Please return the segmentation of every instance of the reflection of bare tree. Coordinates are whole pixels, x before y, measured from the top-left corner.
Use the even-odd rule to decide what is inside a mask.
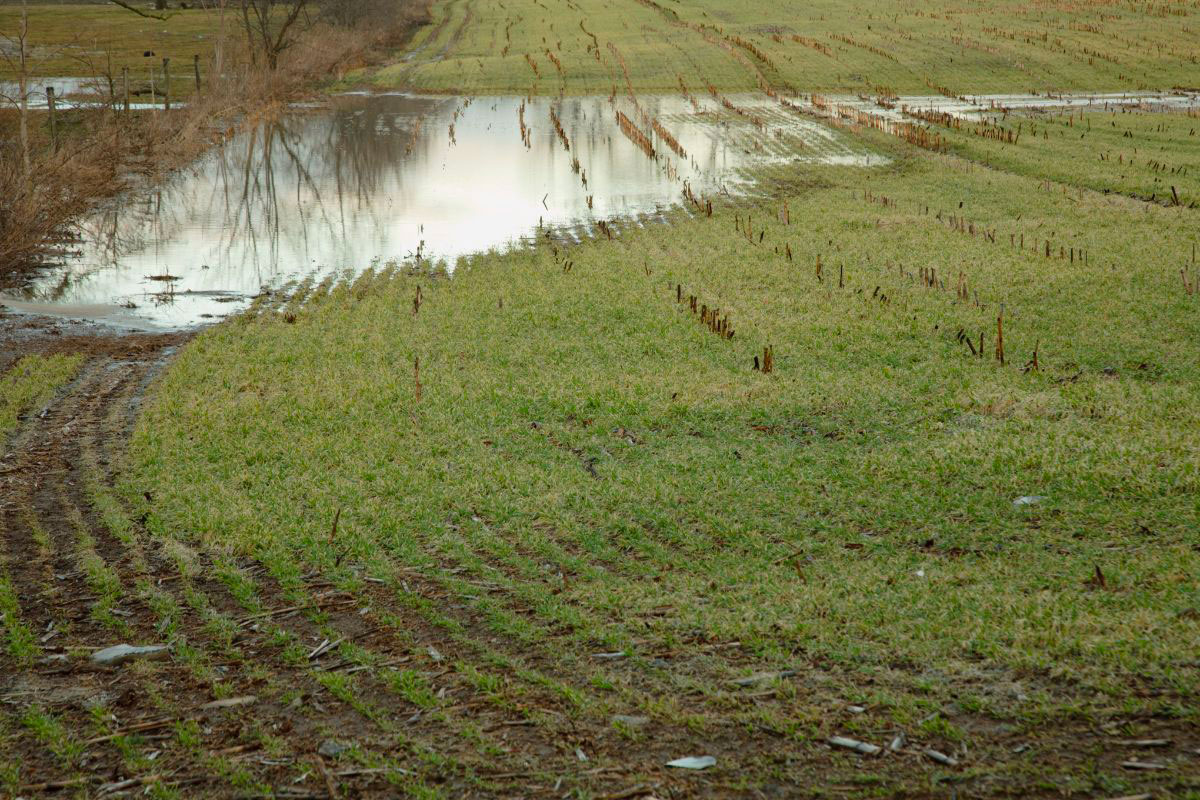
[[[198,229],[203,234],[202,265],[218,270],[213,278],[239,277],[235,285],[266,284],[285,272],[308,266],[311,254],[328,252],[328,242],[345,240],[349,220],[381,226],[389,217],[387,190],[401,184],[406,161],[429,156],[423,148],[406,157],[410,129],[418,118],[445,101],[414,100],[398,108],[395,97],[386,102],[359,101],[323,114],[296,114],[263,121],[150,193],[132,193],[98,212],[81,224],[88,272],[118,267],[128,255],[153,250],[177,238],[187,229]],[[174,273],[184,265],[164,264],[165,271]]]
[[[37,291],[66,299],[106,302],[144,296],[163,287],[161,282],[147,283],[146,275],[180,275],[179,294],[217,289],[246,294],[318,273],[328,275],[361,270],[375,259],[403,258],[424,247],[428,226],[433,229],[431,252],[440,255],[505,244],[541,225],[546,208],[559,218],[549,224],[573,224],[592,215],[583,194],[596,190],[608,215],[645,211],[657,202],[673,202],[678,190],[654,163],[634,156],[626,139],[611,136],[611,116],[598,100],[566,100],[557,105],[570,133],[571,153],[584,163],[594,189],[584,190],[554,136],[538,135],[533,153],[518,145],[513,130],[517,98],[476,109],[469,119],[459,120],[457,100],[382,96],[332,99],[333,108],[320,113],[296,113],[260,122],[152,191],[127,195],[87,221],[82,256],[69,265],[70,285],[49,285],[57,276],[44,281]],[[690,129],[678,126],[694,162],[710,169],[726,157],[710,124],[698,124]],[[445,131],[451,122],[459,122],[457,142],[448,143]]]

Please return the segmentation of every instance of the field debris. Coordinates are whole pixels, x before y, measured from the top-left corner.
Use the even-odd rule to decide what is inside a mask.
[[[926,749],[923,751],[925,756],[934,761],[947,766],[958,766],[958,760],[939,751],[932,749]]]
[[[716,765],[717,761],[715,757],[711,756],[689,756],[675,759],[666,763],[666,766],[676,768],[692,770],[702,770]]]
[[[134,660],[151,660],[168,658],[169,652],[169,645],[157,645],[137,646],[125,644],[119,644],[94,652],[90,657],[90,661],[96,664],[104,666],[116,666]]]
[[[882,748],[876,745],[848,737],[836,736],[829,739],[828,743],[832,746],[852,750],[861,754],[868,755],[877,755],[882,752]]]
[[[651,722],[650,718],[645,716],[629,715],[618,714],[611,717],[610,722],[617,725],[622,725],[631,728],[637,728],[646,726]]]
[[[217,700],[199,706],[197,710],[202,711],[208,711],[219,710],[238,707],[252,705],[258,702],[258,697],[254,695],[245,695]]]
[[[354,745],[332,739],[326,739],[321,742],[317,749],[318,755],[327,758],[334,758],[351,749]]]
[[[796,671],[790,669],[773,672],[763,672],[742,678],[737,679],[733,679],[728,682],[731,685],[741,687],[750,687],[777,680],[796,676]]]
[[[343,642],[345,638],[341,637],[332,641],[326,637],[318,646],[308,653],[307,660],[312,661],[319,658]]]

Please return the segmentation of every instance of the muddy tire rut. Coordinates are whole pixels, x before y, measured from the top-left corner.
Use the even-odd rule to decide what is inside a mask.
[[[65,791],[111,796],[152,785],[186,795],[304,797],[394,795],[398,789],[387,780],[412,783],[413,769],[363,764],[416,756],[439,766],[426,779],[455,784],[466,794],[477,781],[470,766],[400,735],[391,719],[398,716],[421,728],[423,710],[390,694],[381,679],[361,680],[354,700],[319,678],[341,666],[311,655],[298,665],[279,642],[331,641],[324,631],[366,645],[390,631],[372,626],[367,606],[337,590],[313,586],[304,610],[256,563],[231,565],[254,582],[254,605],[268,610],[249,614],[227,584],[212,577],[224,570],[202,549],[188,553],[185,566],[125,513],[113,488],[114,474],[147,386],[182,341],[180,336],[140,337],[113,348],[96,347],[74,380],[47,406],[31,414],[9,444],[0,485],[4,566],[21,604],[22,622],[39,640],[34,663],[16,663],[9,654],[0,663],[0,710],[6,721],[7,745],[19,751],[19,794]],[[171,658],[105,668],[92,664],[90,653],[119,643],[171,645]],[[333,761],[350,742],[362,765],[334,766]],[[528,770],[528,763],[497,757],[512,772]],[[385,650],[377,661],[411,661]],[[456,730],[424,731],[453,741]]]
[[[49,404],[28,414],[8,443],[0,469],[3,571],[20,602],[20,623],[37,638],[36,655],[27,660],[0,654],[0,742],[20,771],[9,788],[22,797],[68,793],[110,797],[153,790],[162,796],[277,797],[390,796],[434,792],[451,796],[491,796],[583,787],[596,791],[627,785],[620,769],[594,767],[578,757],[579,746],[610,738],[611,729],[573,719],[554,692],[526,688],[515,694],[480,682],[478,672],[461,666],[482,661],[477,642],[488,632],[473,631],[463,643],[375,583],[350,593],[313,574],[281,583],[270,566],[204,543],[159,540],[148,532],[147,513],[130,509],[113,484],[147,388],[187,337],[139,335],[124,337],[35,337],[22,342],[26,352],[83,352],[87,358],[76,376]],[[169,658],[127,662],[113,668],[93,664],[91,653],[117,644],[169,646]],[[415,593],[435,605],[445,591],[413,574]],[[347,660],[338,645],[350,643],[357,657]]]

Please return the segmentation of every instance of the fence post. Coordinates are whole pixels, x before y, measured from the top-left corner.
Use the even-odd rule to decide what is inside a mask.
[[[122,69],[124,96],[124,111],[127,115],[130,110],[129,67],[125,65]]]
[[[52,143],[52,148],[57,149],[56,118],[56,99],[54,87],[48,86],[46,90],[48,104],[49,124]]]
[[[150,101],[151,109],[156,111],[156,97],[155,74],[152,63],[148,68],[148,72],[150,81],[150,88],[151,96]]]
[[[201,91],[200,63],[200,56],[194,53],[193,60],[196,92],[198,96]]]
[[[170,95],[169,58],[165,57],[162,59],[163,69],[163,79],[164,85],[163,89],[164,99],[164,109],[170,111]]]

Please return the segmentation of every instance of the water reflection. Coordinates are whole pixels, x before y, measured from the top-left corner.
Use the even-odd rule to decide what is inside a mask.
[[[78,249],[32,284],[24,299],[76,306],[103,304],[124,309],[120,313],[166,325],[186,325],[234,311],[249,296],[292,279],[365,269],[373,263],[421,258],[447,259],[516,243],[543,227],[587,231],[597,220],[655,214],[679,202],[685,181],[700,195],[745,187],[744,167],[770,160],[788,160],[797,151],[835,163],[862,163],[863,153],[837,132],[805,120],[776,115],[765,130],[743,125],[708,102],[697,109],[681,98],[642,98],[642,109],[670,131],[687,154],[681,158],[653,136],[659,157],[651,159],[615,124],[615,110],[607,99],[436,98],[396,95],[337,97],[332,109],[289,116],[263,124],[235,138],[155,190],[117,202],[84,223]],[[550,114],[553,107],[564,133],[556,133]]]

